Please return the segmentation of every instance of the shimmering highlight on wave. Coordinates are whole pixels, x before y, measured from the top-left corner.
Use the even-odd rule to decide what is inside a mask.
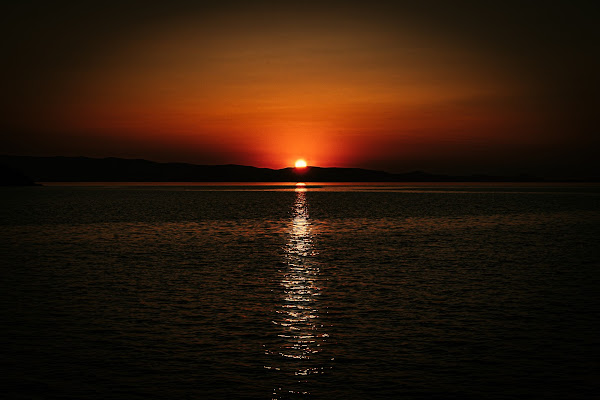
[[[286,260],[280,283],[281,301],[277,304],[274,323],[280,327],[280,331],[275,349],[269,351],[273,365],[265,367],[279,372],[278,386],[273,391],[273,399],[286,398],[291,395],[303,397],[311,393],[307,389],[309,376],[323,373],[327,369],[332,368],[327,358],[321,354],[329,336],[321,322],[321,312],[318,299],[321,293],[320,280],[320,269],[316,259],[317,253],[314,247],[314,235],[309,216],[306,188],[298,187],[292,211],[292,219],[287,242],[284,248]]]

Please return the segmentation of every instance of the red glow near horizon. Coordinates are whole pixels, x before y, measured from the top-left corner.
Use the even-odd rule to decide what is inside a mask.
[[[423,163],[430,159],[456,166],[469,156],[471,161],[497,154],[509,144],[529,148],[540,140],[539,116],[513,100],[526,97],[523,81],[496,61],[448,38],[413,27],[386,26],[343,15],[304,21],[292,17],[290,26],[279,23],[260,25],[240,15],[243,25],[234,18],[204,25],[184,20],[133,34],[106,48],[96,61],[65,77],[61,92],[39,107],[37,117],[17,122],[31,132],[46,132],[45,150],[56,154],[121,157],[206,164],[239,164],[278,169],[294,165],[300,155],[309,159],[312,166],[330,167],[427,168]]]

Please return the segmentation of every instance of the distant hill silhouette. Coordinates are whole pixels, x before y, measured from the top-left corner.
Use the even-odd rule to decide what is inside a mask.
[[[480,175],[464,176],[437,175],[419,171],[397,174],[357,168],[332,168],[310,167],[300,170],[294,168],[272,169],[238,165],[199,165],[180,163],[161,163],[138,159],[69,157],[0,156],[0,162],[10,167],[13,171],[18,170],[35,182],[295,182],[299,181],[314,182],[472,182],[481,181],[490,182],[513,181],[538,181],[542,179],[525,176],[504,177]]]
[[[25,175],[20,171],[14,168],[4,164],[0,164],[0,186],[31,186],[38,185],[34,181]]]

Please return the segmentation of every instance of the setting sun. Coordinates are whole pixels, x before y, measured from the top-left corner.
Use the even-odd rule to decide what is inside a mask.
[[[307,165],[306,161],[302,159],[298,159],[295,163],[295,168],[303,168],[307,167]]]

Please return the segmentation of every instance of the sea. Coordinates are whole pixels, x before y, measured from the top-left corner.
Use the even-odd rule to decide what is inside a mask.
[[[10,399],[589,399],[600,397],[599,353],[600,333],[600,184],[502,183],[367,183],[196,184],[192,183],[62,183],[36,187],[0,188],[0,357],[2,366],[0,397]]]

